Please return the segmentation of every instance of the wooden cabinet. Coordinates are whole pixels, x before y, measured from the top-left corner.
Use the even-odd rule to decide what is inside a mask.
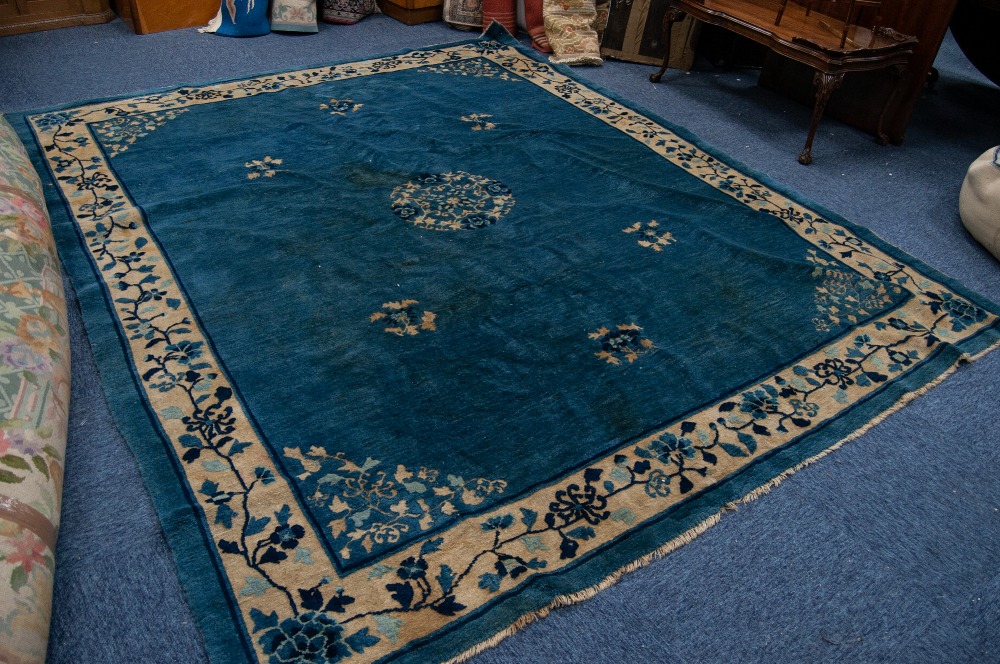
[[[115,8],[122,20],[137,34],[146,34],[184,28],[206,26],[220,8],[220,0],[114,0]]]
[[[107,22],[115,18],[109,4],[109,0],[0,0],[0,36],[16,34],[54,28]]]

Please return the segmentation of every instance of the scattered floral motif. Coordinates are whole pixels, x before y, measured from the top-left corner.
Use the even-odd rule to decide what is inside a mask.
[[[47,373],[51,371],[51,361],[34,351],[30,345],[18,339],[9,339],[0,339],[0,359],[8,366],[15,369],[32,373]]]
[[[188,109],[172,109],[170,110],[132,115],[125,113],[106,121],[90,125],[97,137],[108,150],[110,157],[114,157],[126,151],[139,139],[188,111]]]
[[[596,340],[601,345],[601,350],[594,354],[599,358],[615,365],[620,365],[623,359],[627,360],[631,365],[641,355],[653,350],[655,346],[651,340],[644,338],[641,334],[642,328],[633,324],[619,324],[614,331],[603,327],[588,335],[590,339]]]
[[[901,287],[888,281],[884,281],[866,277],[856,271],[837,266],[833,261],[823,258],[814,250],[810,248],[806,259],[814,265],[813,277],[822,281],[816,286],[814,298],[818,315],[812,319],[817,331],[824,332],[836,329],[847,323],[856,324],[862,319],[876,313],[890,304],[904,292]]]
[[[435,313],[428,311],[420,311],[415,308],[419,301],[407,299],[399,302],[388,302],[381,305],[385,311],[374,312],[370,317],[370,322],[385,321],[385,332],[395,334],[399,336],[413,336],[418,334],[422,331],[433,331],[437,329],[435,321],[437,317]]]
[[[507,71],[488,61],[481,58],[475,58],[429,66],[419,69],[423,72],[489,78],[494,78],[507,82],[517,82],[522,80]]]
[[[391,193],[392,209],[400,218],[421,228],[444,231],[481,229],[495,223],[512,209],[515,202],[511,190],[500,182],[461,171],[448,173],[423,175],[412,181],[395,188]]]
[[[316,445],[304,452],[296,447],[285,447],[285,457],[300,462],[304,471],[296,477],[306,486],[315,481],[315,490],[306,498],[311,508],[328,510],[331,520],[328,526],[336,546],[343,547],[341,554],[344,558],[380,551],[400,541],[406,535],[414,535],[438,526],[460,515],[462,511],[481,504],[488,498],[494,498],[503,493],[507,485],[506,480],[475,478],[470,480],[451,474],[441,477],[440,471],[421,467],[416,472],[398,464],[394,470],[371,458],[359,465],[348,459],[343,452],[331,454]],[[427,568],[420,560],[403,561],[399,574],[402,579],[419,578]]]
[[[675,238],[670,232],[660,229],[659,224],[655,219],[648,222],[638,222],[627,228],[623,229],[623,232],[629,234],[638,232],[637,241],[640,246],[653,249],[655,251],[662,252],[664,247],[676,242]]]
[[[254,160],[245,163],[245,167],[248,169],[247,178],[253,180],[262,176],[270,178],[274,176],[279,170],[274,167],[283,164],[283,159],[276,159],[266,155],[262,160]]]
[[[770,385],[766,385],[761,389],[757,389],[743,393],[740,408],[742,412],[750,414],[755,419],[766,419],[769,415],[778,412],[778,393],[776,389]]]
[[[494,123],[489,121],[493,116],[490,114],[473,114],[466,116],[462,116],[461,120],[465,122],[473,123],[472,131],[491,130],[495,129],[497,125]]]
[[[987,317],[986,311],[949,292],[936,293],[928,291],[927,296],[930,300],[929,305],[933,313],[944,312],[950,319],[952,332],[960,332],[974,325],[985,321]]]
[[[320,105],[320,109],[330,110],[330,115],[345,116],[349,113],[354,113],[360,110],[365,105],[361,103],[355,103],[352,99],[337,100],[331,98],[329,104],[325,103]]]

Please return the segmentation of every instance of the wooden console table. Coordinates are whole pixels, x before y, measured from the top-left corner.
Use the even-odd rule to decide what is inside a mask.
[[[917,41],[915,37],[901,34],[889,28],[868,29],[860,26],[852,26],[845,47],[840,47],[842,21],[813,11],[807,15],[805,8],[795,3],[789,3],[779,26],[774,24],[781,4],[779,0],[671,0],[663,20],[663,42],[668,54],[670,49],[670,28],[675,21],[689,15],[698,20],[718,26],[762,44],[776,53],[802,63],[814,70],[815,97],[812,118],[805,145],[797,160],[803,164],[811,163],[814,137],[830,96],[840,85],[847,72],[887,70],[893,73],[894,85],[882,108],[876,132],[877,141],[884,146],[889,140],[883,126],[886,116],[897,100],[907,76],[909,62]],[[667,67],[665,61],[659,71],[649,76],[652,82],[659,82]]]

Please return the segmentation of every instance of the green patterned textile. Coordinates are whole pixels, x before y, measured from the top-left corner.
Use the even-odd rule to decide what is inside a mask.
[[[444,661],[482,647],[555,604],[586,596],[628,566],[690,539],[731,503],[748,498],[866,427],[953,369],[1000,343],[997,308],[843,219],[713,152],[685,132],[572,78],[495,29],[479,39],[371,59],[85,104],[26,115],[18,124],[50,182],[56,230],[118,424],[138,456],[212,658],[220,662]]]
[[[41,183],[11,125],[0,115],[0,661],[21,664],[44,662],[48,638],[57,540],[59,525],[70,386],[69,340],[62,280]]]

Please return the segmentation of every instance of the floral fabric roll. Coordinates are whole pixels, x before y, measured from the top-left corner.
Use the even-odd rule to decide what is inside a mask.
[[[543,13],[545,32],[554,54],[549,58],[552,62],[571,65],[600,65],[604,62],[600,55],[600,42],[607,24],[610,4],[608,0],[558,0],[543,0]]]
[[[67,430],[70,363],[65,301],[59,266],[40,183],[12,127],[0,115],[0,277],[0,486],[0,626],[0,662],[41,664],[45,659],[49,626]]]
[[[324,0],[323,7],[323,20],[330,23],[347,24],[355,23],[376,11],[375,0]]]
[[[444,0],[443,13],[443,20],[451,26],[456,28],[468,30],[480,30],[482,26],[482,0]]]
[[[271,29],[275,31],[304,32],[318,32],[316,0],[272,0],[271,13]]]

